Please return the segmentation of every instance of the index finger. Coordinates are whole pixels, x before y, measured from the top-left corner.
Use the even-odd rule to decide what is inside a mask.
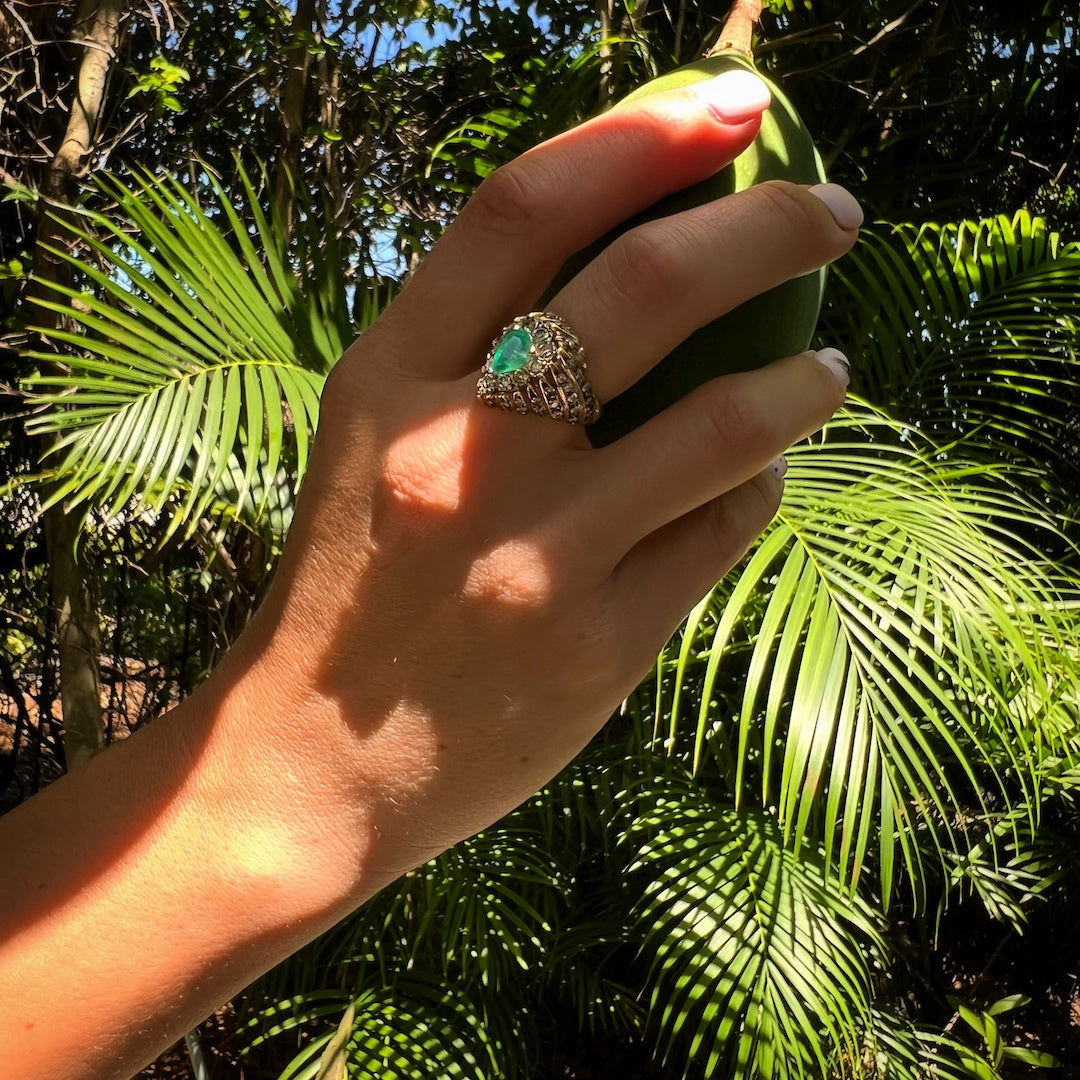
[[[431,326],[433,346],[402,359],[413,374],[454,379],[480,367],[494,335],[516,316],[531,309],[564,261],[623,221],[669,194],[708,177],[729,164],[755,137],[771,95],[763,81],[747,71],[731,71],[694,86],[647,97],[639,105],[604,114],[542,144],[491,174],[415,273],[387,315],[402,327]]]

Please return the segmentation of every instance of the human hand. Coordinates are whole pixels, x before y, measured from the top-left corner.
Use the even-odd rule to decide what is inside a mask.
[[[846,372],[828,357],[808,353],[706,384],[638,430],[601,450],[591,448],[582,429],[545,417],[502,413],[476,400],[476,378],[491,340],[514,316],[529,311],[566,258],[664,194],[719,170],[753,138],[767,96],[753,76],[730,76],[602,117],[537,148],[488,180],[388,311],[341,360],[324,390],[320,430],[292,530],[270,594],[254,622],[205,685],[164,717],[45,790],[5,818],[4,847],[16,869],[0,889],[5,925],[0,956],[0,992],[17,1004],[0,1023],[0,1054],[11,1076],[128,1077],[220,1004],[399,875],[489,824],[539,789],[586,743],[644,672],[689,607],[739,558],[777,509],[782,481],[769,466],[787,446],[819,427],[843,400]],[[583,341],[596,396],[607,401],[697,327],[753,295],[838,257],[853,243],[858,210],[846,194],[773,183],[626,233],[549,302]]]
[[[357,826],[371,843],[355,873],[387,881],[491,823],[535,792],[578,752],[643,675],[686,612],[742,555],[777,510],[783,483],[772,463],[788,446],[820,427],[843,400],[847,373],[834,361],[807,353],[710,383],[610,447],[593,450],[580,426],[490,409],[475,398],[476,377],[492,340],[514,316],[529,311],[566,258],[662,196],[724,167],[755,136],[768,95],[761,81],[740,72],[599,118],[540,146],[490,177],[382,318],[352,347],[329,377],[309,475],[274,587],[257,622],[258,670],[284,700],[249,733],[262,762],[284,762],[311,797],[302,818],[321,837],[335,836],[350,860],[356,840],[342,807],[362,807]],[[858,209],[846,193],[771,183],[627,232],[546,305],[574,327],[586,351],[590,379],[601,403],[623,390],[696,328],[784,279],[810,272],[843,254],[855,240]],[[297,715],[304,716],[304,740],[292,738]]]

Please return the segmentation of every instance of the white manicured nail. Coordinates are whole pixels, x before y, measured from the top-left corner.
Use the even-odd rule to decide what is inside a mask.
[[[735,69],[695,85],[694,89],[706,102],[710,111],[723,123],[732,124],[743,123],[761,114],[771,104],[771,94],[766,84],[750,71]]]
[[[839,385],[846,388],[850,380],[850,363],[845,355],[836,348],[825,348],[814,353],[814,357],[828,369]]]
[[[840,185],[828,183],[811,186],[808,191],[825,204],[839,227],[846,230],[856,229],[863,223],[864,215],[860,205],[853,195]]]

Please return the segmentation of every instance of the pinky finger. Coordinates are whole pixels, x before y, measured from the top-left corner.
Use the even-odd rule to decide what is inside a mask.
[[[613,574],[614,604],[627,625],[635,625],[654,639],[642,643],[653,655],[662,647],[688,612],[743,556],[768,525],[779,508],[783,490],[783,458],[777,463],[735,488],[647,536],[628,552]]]

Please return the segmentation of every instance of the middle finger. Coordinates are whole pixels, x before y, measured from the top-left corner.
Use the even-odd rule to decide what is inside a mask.
[[[831,184],[810,188],[774,180],[693,209],[638,226],[619,237],[554,297],[547,309],[565,318],[575,329],[586,352],[590,381],[599,400],[604,403],[637,381],[650,368],[696,330],[753,297],[791,279],[816,270],[844,254],[854,242],[862,217],[857,202],[843,189]]]

